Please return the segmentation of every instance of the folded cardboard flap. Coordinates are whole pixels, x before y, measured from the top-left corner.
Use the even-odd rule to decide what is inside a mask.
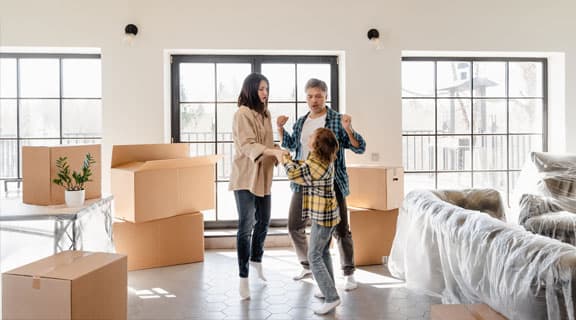
[[[188,153],[189,144],[166,144],[164,145],[138,145],[114,146],[111,174],[111,189],[115,199],[115,216],[136,223],[169,217],[180,214],[215,208],[215,188],[216,172],[214,168],[220,156],[213,155],[190,157]]]
[[[111,169],[119,169],[128,171],[133,172],[137,172],[151,170],[163,169],[186,168],[214,164],[215,164],[221,156],[215,155],[211,155],[207,156],[203,156],[190,158],[176,159],[154,160],[142,162],[132,162],[119,165]]]
[[[130,172],[134,172],[139,171],[141,167],[146,163],[144,162],[132,162],[128,163],[125,163],[112,168],[112,171],[118,172],[119,171]]]
[[[171,159],[159,160],[147,161],[141,164],[137,170],[138,171],[153,170],[157,169],[176,168],[186,168],[207,165],[214,164],[218,161],[218,156],[214,155],[206,156],[180,159]]]
[[[151,144],[129,145],[113,145],[111,167],[114,168],[123,164],[134,162],[141,162],[157,160],[187,158],[190,156],[189,149],[189,145],[185,143],[179,143],[175,144]]]

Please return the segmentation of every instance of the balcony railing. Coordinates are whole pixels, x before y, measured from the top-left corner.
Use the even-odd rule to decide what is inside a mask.
[[[217,165],[218,170],[217,177],[217,181],[228,181],[230,176],[233,158],[235,152],[232,133],[230,132],[219,133],[215,135],[213,132],[181,132],[181,141],[190,143],[190,152],[191,156],[198,156],[211,154],[215,154],[215,148],[217,148],[217,154],[222,156]],[[283,166],[276,166],[274,170],[274,178],[277,180],[286,180],[286,175]]]
[[[21,149],[22,146],[37,145],[48,145],[52,146],[60,144],[60,138],[55,138],[51,139],[13,139],[0,140],[0,180],[6,179],[21,178]],[[91,138],[73,137],[75,138],[66,138],[62,139],[63,145],[88,144],[100,143],[101,139],[92,137],[98,136],[94,134],[86,135],[86,136]]]
[[[414,132],[403,136],[403,159],[405,170],[418,172],[425,171],[461,171],[478,170],[519,170],[523,167],[527,157],[531,151],[542,151],[542,135],[475,135],[473,139],[469,136],[414,135]],[[436,148],[438,148],[436,160]]]

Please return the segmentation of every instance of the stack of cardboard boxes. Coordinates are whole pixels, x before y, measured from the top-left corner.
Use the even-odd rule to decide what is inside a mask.
[[[114,146],[112,151],[111,188],[115,201],[115,221],[113,227],[114,241],[117,252],[128,255],[128,270],[135,270],[204,261],[204,232],[202,210],[214,209],[215,205],[215,170],[216,156],[189,157],[189,144],[149,144],[147,145],[122,145]]]
[[[126,257],[121,255],[101,252],[65,251],[3,273],[2,278],[2,319],[106,319],[123,320],[127,318],[127,282]],[[90,182],[86,183],[86,199],[101,198],[101,145],[74,145],[72,146],[23,146],[22,151],[23,202],[32,205],[64,205],[64,188],[53,183],[52,179],[57,178],[56,160],[60,157],[67,157],[71,170],[78,171],[87,153],[91,154],[95,161]]]
[[[396,229],[396,223],[398,215],[398,209],[401,205],[403,200],[403,168],[399,167],[367,166],[353,165],[347,168],[350,185],[350,195],[346,198],[350,213],[350,227],[353,235],[355,264],[359,266],[367,265],[382,264],[383,258],[389,256]]]

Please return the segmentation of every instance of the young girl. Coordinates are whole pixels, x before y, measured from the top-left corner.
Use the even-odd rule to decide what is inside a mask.
[[[308,256],[312,272],[321,292],[314,296],[325,299],[324,304],[318,309],[313,311],[317,314],[326,314],[335,309],[341,303],[335,285],[332,263],[329,248],[330,243],[335,226],[340,222],[338,207],[334,186],[334,161],[337,155],[338,145],[337,139],[331,130],[324,128],[318,128],[311,134],[308,144],[310,154],[305,161],[293,161],[289,154],[284,154],[282,161],[286,169],[289,179],[302,186],[302,219],[311,219],[312,223]]]

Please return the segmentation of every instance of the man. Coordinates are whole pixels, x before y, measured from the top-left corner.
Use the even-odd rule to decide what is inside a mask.
[[[345,291],[353,290],[358,287],[353,275],[355,270],[352,237],[349,227],[347,206],[345,197],[349,194],[348,176],[346,170],[344,149],[349,149],[358,154],[364,153],[366,144],[362,136],[352,129],[350,115],[343,115],[327,107],[325,103],[327,98],[327,86],[325,82],[317,79],[310,79],[305,85],[306,97],[309,109],[309,113],[299,118],[294,125],[292,134],[287,133],[283,128],[288,120],[288,116],[278,116],[277,121],[277,129],[282,141],[282,147],[295,151],[295,160],[305,160],[309,152],[307,143],[310,136],[317,128],[324,127],[333,131],[338,140],[339,148],[335,164],[335,189],[341,221],[334,230],[334,235],[338,242],[343,273],[345,277]],[[298,257],[303,268],[299,275],[295,276],[293,280],[299,280],[311,274],[308,259],[308,245],[306,239],[305,229],[307,221],[302,219],[302,194],[299,185],[291,183],[293,193],[289,210],[288,229]]]

